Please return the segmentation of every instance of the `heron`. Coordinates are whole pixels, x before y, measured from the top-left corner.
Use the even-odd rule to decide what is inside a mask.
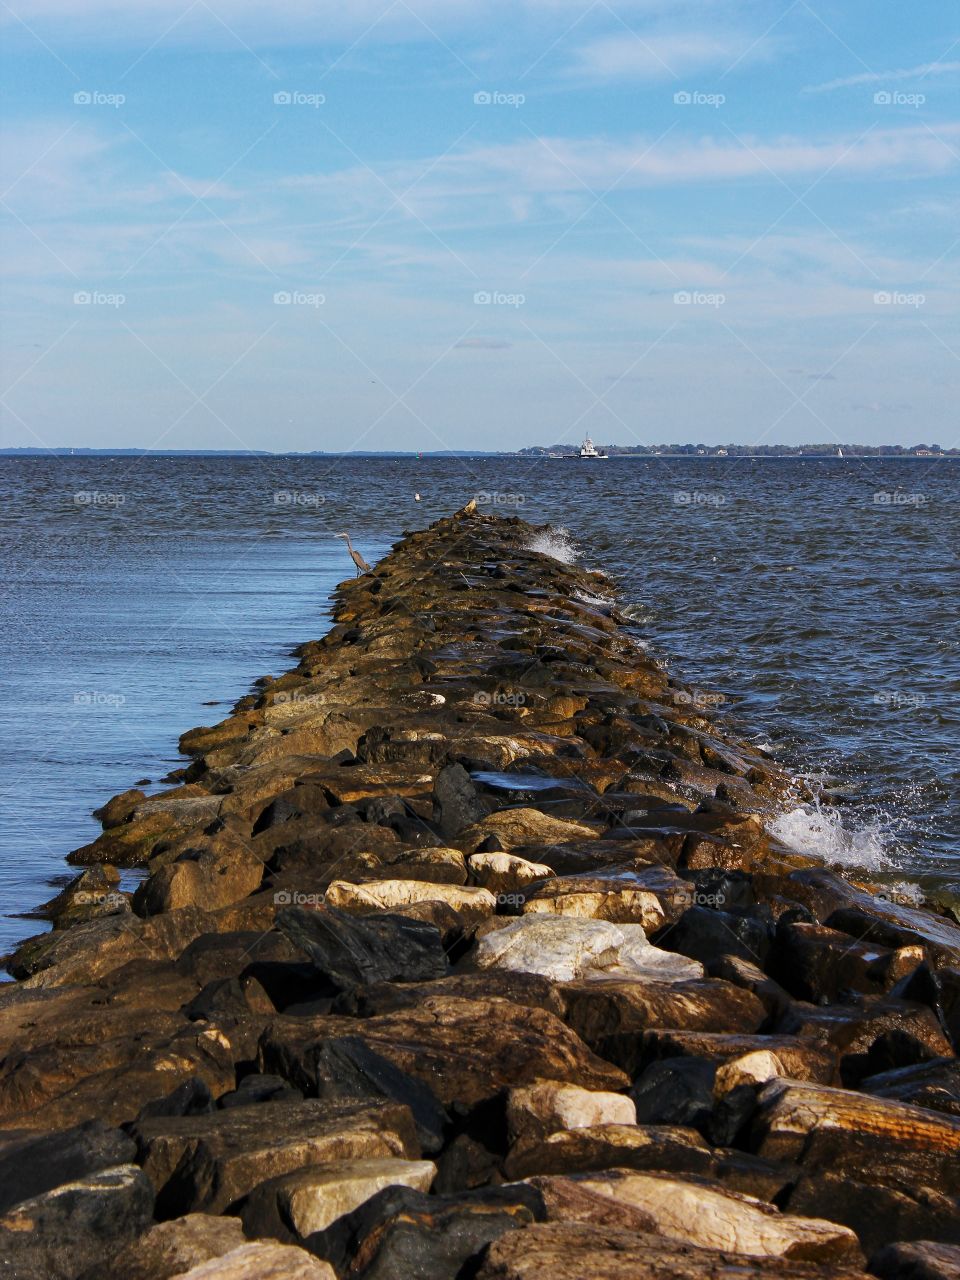
[[[361,574],[370,572],[372,567],[367,563],[359,552],[355,550],[351,542],[349,534],[345,532],[334,534],[336,537],[345,539],[348,551],[357,569],[357,577],[361,576]]]

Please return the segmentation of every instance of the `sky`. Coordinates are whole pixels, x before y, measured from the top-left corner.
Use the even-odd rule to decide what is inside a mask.
[[[593,437],[602,443],[959,443],[960,321],[956,304],[960,242],[960,11],[949,5],[906,6],[886,0],[619,0],[337,0],[11,0],[1,5],[0,225],[3,244],[0,446],[303,449],[511,449]]]

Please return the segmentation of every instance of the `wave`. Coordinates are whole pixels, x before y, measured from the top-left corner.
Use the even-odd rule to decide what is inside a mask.
[[[551,557],[565,564],[575,563],[578,552],[571,536],[566,528],[560,527],[552,528],[536,533],[526,544],[528,550]]]

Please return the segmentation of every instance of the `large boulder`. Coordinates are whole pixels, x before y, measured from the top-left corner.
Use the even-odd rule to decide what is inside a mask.
[[[157,1224],[110,1258],[102,1258],[89,1270],[83,1273],[81,1280],[167,1280],[205,1262],[231,1252],[247,1243],[240,1219],[192,1213],[184,1217]]]
[[[316,969],[337,986],[345,988],[380,981],[422,981],[444,976],[448,967],[438,930],[432,925],[397,915],[352,916],[329,907],[310,910],[289,906],[277,916],[277,927],[310,958]]]
[[[232,1108],[195,1116],[141,1118],[132,1128],[144,1169],[157,1189],[157,1212],[161,1219],[194,1212],[220,1213],[263,1182],[298,1169],[344,1160],[420,1156],[409,1108],[397,1105],[308,1100],[301,1102],[278,1102]]]

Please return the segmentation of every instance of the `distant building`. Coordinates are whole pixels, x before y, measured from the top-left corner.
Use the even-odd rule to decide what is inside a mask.
[[[728,456],[728,451],[724,448],[717,448],[715,456]]]

